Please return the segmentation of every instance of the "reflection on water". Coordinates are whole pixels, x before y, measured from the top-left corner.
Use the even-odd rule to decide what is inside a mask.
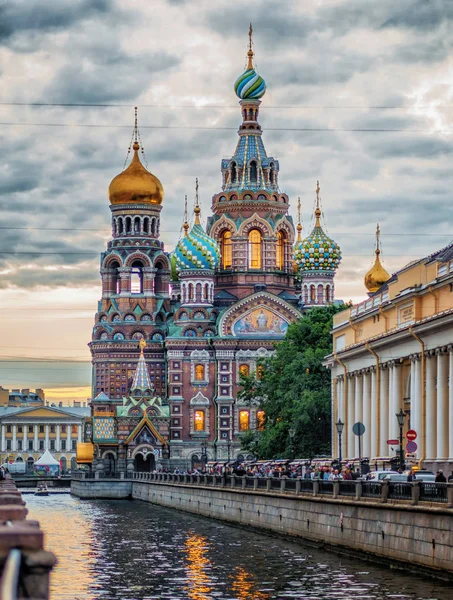
[[[451,588],[441,583],[419,578],[305,547],[299,544],[229,526],[210,520],[140,502],[120,501],[82,501],[67,495],[51,495],[47,497],[25,496],[30,518],[39,520],[46,535],[46,547],[55,552],[59,561],[51,578],[52,600],[270,600],[274,599],[339,600],[361,599],[372,600],[448,600],[452,597]]]

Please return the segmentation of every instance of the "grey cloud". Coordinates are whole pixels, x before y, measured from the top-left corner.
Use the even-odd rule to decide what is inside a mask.
[[[408,28],[426,32],[437,28],[444,23],[452,22],[453,18],[453,8],[452,4],[443,0],[399,0],[399,3],[393,3],[393,8],[394,14],[388,17],[381,26],[383,28]]]

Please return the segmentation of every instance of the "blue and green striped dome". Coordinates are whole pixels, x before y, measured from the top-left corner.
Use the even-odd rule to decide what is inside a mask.
[[[234,90],[237,96],[242,100],[257,100],[263,97],[266,91],[266,85],[264,79],[252,68],[246,70],[236,81],[234,85]]]
[[[332,273],[337,269],[341,261],[342,256],[340,248],[337,243],[327,236],[320,226],[316,226],[309,236],[298,243],[294,249],[294,260],[301,272],[325,271]]]
[[[179,273],[184,270],[195,269],[208,269],[215,270],[218,266],[220,258],[220,252],[218,244],[214,239],[207,235],[200,223],[195,223],[189,233],[179,240],[173,254],[176,271]]]

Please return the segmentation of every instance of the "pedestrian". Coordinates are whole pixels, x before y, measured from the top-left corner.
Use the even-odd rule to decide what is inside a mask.
[[[444,475],[442,470],[438,470],[436,474],[435,482],[438,483],[446,483],[447,481],[445,475]]]

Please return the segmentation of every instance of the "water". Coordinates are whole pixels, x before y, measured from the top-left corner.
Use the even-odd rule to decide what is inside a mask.
[[[451,600],[453,588],[443,583],[413,576],[313,549],[300,544],[230,526],[211,520],[137,501],[89,501],[76,499],[69,495],[25,496],[30,518],[39,520],[46,535],[46,547],[57,554],[58,562],[51,579],[51,600],[253,600],[290,599],[327,600]]]

